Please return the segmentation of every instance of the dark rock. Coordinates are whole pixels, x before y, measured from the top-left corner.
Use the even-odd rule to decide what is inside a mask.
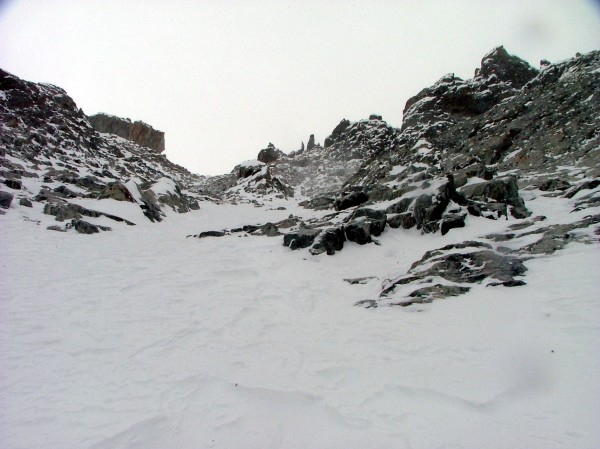
[[[567,191],[564,195],[567,198],[572,198],[578,193],[583,190],[588,190],[586,189],[592,190],[596,188],[600,185],[600,179],[595,179],[593,180],[585,181],[575,186]]]
[[[513,287],[527,285],[525,284],[527,283],[522,280],[508,280],[510,281],[498,282],[492,282],[486,285],[486,287],[494,286],[498,286]]]
[[[26,207],[30,207],[31,208],[33,206],[31,201],[29,199],[25,198],[20,198],[19,203],[22,206]]]
[[[440,228],[441,230],[441,234],[443,235],[447,234],[449,230],[456,228],[461,228],[465,226],[465,222],[466,214],[450,214],[443,217]]]
[[[198,234],[198,238],[215,237],[222,237],[226,235],[226,232],[224,231],[205,231]]]
[[[522,199],[519,195],[517,181],[514,176],[505,176],[507,177],[497,178],[490,181],[465,186],[461,188],[460,192],[469,200],[477,200],[484,203],[489,202],[490,199],[496,202],[512,206],[511,213],[515,218],[525,218],[531,214],[526,208]]]
[[[409,211],[405,213],[398,214],[388,218],[387,222],[391,228],[397,228],[410,229],[416,226],[416,221],[414,217]]]
[[[353,192],[335,201],[333,204],[334,209],[339,211],[347,209],[364,203],[369,200],[369,196],[365,192],[359,191],[361,192]]]
[[[348,278],[342,279],[346,282],[347,282],[352,285],[361,285],[366,284],[373,279],[377,278],[373,276],[368,276],[366,277],[352,278]]]
[[[269,143],[267,147],[263,149],[258,153],[257,160],[266,164],[269,164],[275,162],[283,156],[285,156],[283,152],[275,147],[272,143]],[[247,176],[242,176],[245,177]]]
[[[101,231],[111,231],[110,227],[95,225],[85,221],[77,219],[72,219],[70,225],[67,225],[67,228],[71,228],[75,229],[78,233],[85,234],[91,234],[98,233]]]
[[[382,116],[380,115],[375,114],[371,114],[369,117],[369,120],[382,120]]]
[[[335,227],[337,228],[327,229],[319,234],[316,239],[310,250],[311,254],[316,255],[326,252],[329,255],[333,255],[337,251],[341,251],[346,240],[346,239],[343,227]]]
[[[56,217],[56,221],[63,221],[73,219],[78,219],[82,216],[94,217],[98,217],[102,215],[102,213],[88,209],[78,205],[70,203],[48,203],[44,205],[43,214],[52,215]]]
[[[49,226],[45,229],[49,230],[61,232],[66,232],[66,228],[65,230],[63,227],[56,225],[53,225]]]
[[[330,146],[336,141],[338,137],[346,131],[350,125],[350,121],[346,119],[344,119],[335,127],[330,136],[325,139],[324,145],[326,148]]]
[[[530,66],[527,62],[515,56],[511,55],[501,46],[496,48],[482,59],[481,63],[481,67],[476,75],[488,79],[494,76],[500,81],[506,82],[519,89],[538,74],[538,71]]]
[[[61,197],[66,198],[77,198],[79,195],[75,192],[69,189],[66,186],[62,185],[57,187],[53,190],[53,192],[59,194]]]
[[[349,223],[345,226],[345,232],[347,240],[363,245],[371,242],[370,223],[364,218],[361,220],[356,220]]]
[[[361,208],[354,211],[346,220],[346,221],[350,223],[358,221],[366,221],[369,226],[369,231],[370,235],[377,236],[381,235],[385,228],[387,221],[387,216],[385,212],[368,208]]]
[[[7,209],[9,208],[14,197],[14,195],[8,192],[4,191],[0,191],[0,208]]]
[[[448,297],[455,297],[468,292],[470,287],[436,284],[436,285],[424,287],[414,290],[409,294],[409,298],[401,302],[394,304],[406,307],[415,304],[431,303],[433,300],[440,299],[444,299]]]
[[[386,209],[386,213],[389,214],[398,214],[403,213],[407,211],[411,203],[413,202],[414,198],[410,197],[411,198],[403,198],[399,201],[391,205]]]
[[[319,210],[324,210],[329,209],[332,207],[336,200],[332,197],[328,195],[320,195],[315,197],[314,197],[303,206],[310,209]]]
[[[16,190],[21,190],[22,188],[22,183],[20,180],[14,179],[5,179],[4,182],[5,185],[10,188]]]
[[[306,150],[310,150],[314,148],[316,146],[315,142],[315,138],[314,134],[311,134],[309,138],[308,142],[306,146]]]
[[[558,190],[560,191],[564,191],[570,188],[571,184],[567,181],[563,179],[557,178],[553,178],[547,180],[540,184],[539,189],[542,191],[554,191]]]
[[[296,231],[290,232],[284,235],[283,245],[293,250],[310,247],[314,242],[317,236],[321,233],[322,229],[311,229],[301,229]]]
[[[135,202],[133,197],[128,189],[123,183],[117,182],[112,182],[107,185],[98,195],[97,199],[113,199],[118,201]]]
[[[280,235],[278,228],[274,223],[268,222],[260,227],[261,234],[270,237],[272,237]]]

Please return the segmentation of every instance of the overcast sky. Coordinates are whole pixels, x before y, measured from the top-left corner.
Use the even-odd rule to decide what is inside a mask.
[[[400,126],[405,101],[449,71],[469,79],[484,54],[499,44],[537,67],[541,58],[556,61],[572,57],[575,53],[600,49],[600,9],[597,1],[585,0],[360,1],[344,0],[317,1],[283,0],[265,1],[193,0],[0,0],[0,67],[26,80],[52,83],[65,89],[87,115],[102,112],[144,121],[166,133],[166,155],[172,160],[199,174],[219,174],[228,172],[237,164],[253,157],[270,142],[285,152],[296,150],[314,132],[317,142],[322,142],[342,118],[357,121],[377,112],[393,126]]]

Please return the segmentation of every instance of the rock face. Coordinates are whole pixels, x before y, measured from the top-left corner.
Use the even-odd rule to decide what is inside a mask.
[[[130,122],[132,121],[103,113],[99,113],[88,117],[90,123],[95,130],[101,133],[106,133],[113,134],[136,143],[141,146],[149,148],[161,154],[165,149],[165,137],[164,132],[156,130],[149,125],[141,121]]]
[[[213,196],[224,202],[247,203],[270,210],[285,209],[290,202],[307,208],[281,221],[247,225],[229,230],[206,230],[195,235],[202,238],[221,237],[225,240],[233,234],[283,238],[284,246],[319,258],[343,251],[378,251],[374,246],[419,236],[429,242],[447,241],[383,283],[378,297],[358,302],[363,307],[407,306],[465,294],[477,284],[491,287],[516,287],[525,283],[527,259],[557,252],[571,242],[597,243],[600,200],[600,52],[591,52],[556,64],[544,63],[539,71],[499,46],[484,56],[472,79],[463,80],[450,73],[407,100],[401,128],[393,128],[376,113],[354,123],[343,118],[321,145],[311,135],[305,148],[286,154],[272,144],[260,150],[256,159],[239,164],[228,174],[207,178],[195,176],[158,154],[164,149],[164,136],[147,125],[104,115],[88,118],[60,88],[30,83],[0,71],[0,162],[0,211],[6,215],[30,206],[65,224],[49,226],[53,230],[95,233],[102,230],[93,219],[131,223],[93,207],[85,208],[74,203],[78,199],[119,202],[120,207],[140,207],[147,220],[162,221],[173,211],[181,213],[200,208],[199,202]],[[532,216],[538,203],[528,204],[538,198],[564,201],[579,219],[546,226],[542,216]],[[461,231],[474,240],[460,242]],[[478,233],[478,226],[494,230]]]
[[[204,179],[171,162],[158,152],[164,150],[164,134],[140,122],[133,123],[101,114],[92,119],[99,126],[107,126],[101,131],[121,134],[144,145],[120,138],[113,134],[101,134],[92,127],[88,118],[62,89],[52,85],[27,82],[0,69],[0,183],[17,194],[18,206],[33,207],[35,202],[42,203],[41,209],[60,220],[78,219],[82,216],[96,218],[103,216],[127,222],[121,218],[95,211],[93,215],[71,201],[78,199],[118,200],[133,203],[132,207],[141,209],[148,219],[158,221],[165,217],[164,207],[180,212],[186,212],[199,207],[198,201],[202,196],[192,191]],[[162,187],[169,186],[155,194],[149,192],[162,179]],[[152,147],[158,151],[148,151],[147,146]],[[69,228],[77,230],[76,225]]]

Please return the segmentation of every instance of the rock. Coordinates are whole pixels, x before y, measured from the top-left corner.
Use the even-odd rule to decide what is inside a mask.
[[[336,141],[339,136],[345,132],[350,125],[350,121],[344,118],[333,130],[330,136],[325,139],[324,145],[326,148],[332,145]]]
[[[600,179],[591,180],[585,181],[575,186],[567,191],[564,195],[567,198],[572,198],[578,193],[583,190],[588,190],[586,189],[592,190],[596,188],[600,185]]]
[[[19,203],[22,206],[26,207],[30,207],[31,208],[33,206],[31,201],[29,199],[25,198],[20,198]]]
[[[22,182],[16,179],[5,179],[4,182],[5,185],[10,188],[16,190],[21,190],[22,188]]]
[[[278,149],[270,142],[267,147],[263,149],[258,153],[257,160],[263,163],[268,164],[275,162],[282,157],[284,153]]]
[[[326,195],[321,195],[314,197],[303,206],[309,209],[319,210],[323,210],[330,209],[334,205],[336,200],[332,196]]]
[[[77,198],[79,195],[75,192],[63,185],[57,187],[52,191],[55,193],[59,194],[60,197],[65,198]]]
[[[318,235],[314,243],[309,251],[311,254],[316,255],[321,254],[325,252],[329,255],[333,255],[337,251],[341,251],[346,240],[346,239],[343,227],[337,227],[328,229]]]
[[[306,146],[306,150],[310,150],[314,148],[316,146],[315,142],[315,138],[314,134],[311,134],[309,138],[308,142]]]
[[[498,282],[492,282],[486,285],[486,287],[494,286],[498,286],[513,287],[527,285],[525,284],[527,283],[522,280],[508,280],[510,281]]]
[[[98,199],[113,199],[119,201],[132,202],[136,202],[128,188],[124,184],[120,182],[112,182],[107,185],[97,196]]]
[[[302,248],[306,248],[312,245],[317,237],[322,231],[321,229],[315,229],[305,228],[290,232],[284,235],[283,245],[293,250]]]
[[[260,227],[260,230],[261,234],[270,237],[279,236],[280,234],[278,227],[274,224],[270,222],[268,222]]]
[[[0,208],[7,209],[9,208],[14,197],[14,195],[8,192],[4,191],[0,191]]]
[[[198,234],[198,238],[215,237],[222,237],[226,235],[226,232],[224,231],[205,231]]]
[[[351,223],[354,221],[360,220],[364,217],[369,224],[369,231],[371,235],[378,236],[384,231],[386,224],[387,220],[387,216],[385,211],[376,210],[368,208],[361,208],[356,210],[345,220]]]
[[[548,179],[540,184],[538,188],[542,191],[554,191],[558,190],[560,191],[564,191],[570,188],[571,184],[567,181],[563,179],[557,178],[551,178],[553,179]]]
[[[352,278],[348,278],[342,279],[346,282],[347,282],[352,285],[363,285],[374,279],[376,279],[376,277],[372,276],[368,276],[364,277]]]
[[[411,292],[406,300],[404,300],[396,304],[404,307],[416,304],[430,303],[437,299],[444,299],[448,297],[455,297],[468,292],[471,287],[445,285],[441,284],[436,284],[434,285],[420,288]]]
[[[490,200],[512,206],[511,213],[515,218],[526,218],[531,214],[526,208],[524,202],[520,196],[516,178],[513,176],[507,176],[480,183],[463,186],[460,191],[468,200],[477,200],[484,203]]]
[[[487,279],[493,279],[493,282],[507,283],[507,285],[519,285],[519,280],[514,278],[524,274],[527,270],[520,258],[516,256],[494,251],[490,244],[474,241],[467,241],[462,243],[448,245],[442,248],[426,252],[420,260],[413,263],[409,271],[396,278],[385,282],[378,301],[389,305],[415,303],[414,298],[418,298],[417,302],[427,302],[431,300],[461,294],[469,290],[465,284],[480,283]],[[433,279],[439,280],[436,285],[430,285]],[[400,295],[399,301],[395,298]]]
[[[440,230],[441,228],[441,234],[444,235],[448,233],[452,229],[457,228],[461,228],[465,226],[465,222],[466,214],[451,214],[444,216],[442,220]]]
[[[382,120],[382,116],[380,115],[375,114],[371,114],[369,117],[369,120]]]
[[[387,208],[385,212],[388,214],[399,214],[403,213],[407,211],[411,203],[413,202],[414,198],[410,197],[411,198],[403,198],[399,201],[393,204],[388,207]]]
[[[82,216],[94,217],[99,217],[103,215],[101,212],[94,211],[72,203],[47,203],[44,207],[43,212],[46,214],[55,216],[57,221],[63,221],[71,219],[78,219]]]
[[[389,217],[387,222],[391,228],[397,228],[410,229],[416,226],[416,221],[411,212],[408,212],[399,214]]]
[[[346,238],[350,241],[360,244],[370,243],[372,240],[371,236],[379,236],[384,231],[387,221],[387,216],[385,212],[367,208],[356,209],[345,221],[348,223],[345,226]]]
[[[95,225],[85,221],[77,219],[72,219],[70,225],[67,225],[67,228],[71,228],[75,229],[78,233],[85,234],[91,234],[98,233],[101,231],[111,231],[110,227]]]
[[[57,225],[52,225],[50,226],[49,226],[45,229],[59,232],[66,232],[66,229],[63,228]]]
[[[106,133],[113,134],[136,143],[139,145],[149,148],[161,154],[165,149],[165,141],[164,132],[156,130],[149,125],[141,121],[136,121],[132,123],[130,119],[125,119],[105,114],[101,113],[87,117],[89,121],[95,130],[101,133]]]
[[[363,245],[371,242],[370,222],[369,224],[364,216],[363,219],[355,220],[345,226],[345,232],[347,240]]]
[[[364,203],[369,200],[369,196],[365,193],[361,191],[357,192],[353,192],[335,201],[333,204],[334,209],[339,211],[347,209]]]
[[[519,89],[538,74],[538,71],[530,66],[527,62],[515,56],[508,54],[509,53],[501,46],[494,49],[483,58],[481,62],[481,67],[475,77],[480,77],[489,79],[494,76],[499,80],[510,84]]]

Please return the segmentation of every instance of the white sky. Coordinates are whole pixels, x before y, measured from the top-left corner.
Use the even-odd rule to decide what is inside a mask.
[[[148,0],[0,0],[0,67],[20,77],[37,82],[49,82],[64,88],[87,114],[105,112],[144,121],[166,133],[166,155],[172,160],[200,174],[226,174],[237,164],[253,157],[270,142],[286,152],[297,150],[312,132],[321,143],[342,118],[358,121],[376,112],[394,126],[400,126],[405,101],[450,71],[469,79],[484,54],[499,44],[537,67],[541,58],[555,61],[600,48],[600,7],[592,0],[361,1],[341,0],[320,1]]]

